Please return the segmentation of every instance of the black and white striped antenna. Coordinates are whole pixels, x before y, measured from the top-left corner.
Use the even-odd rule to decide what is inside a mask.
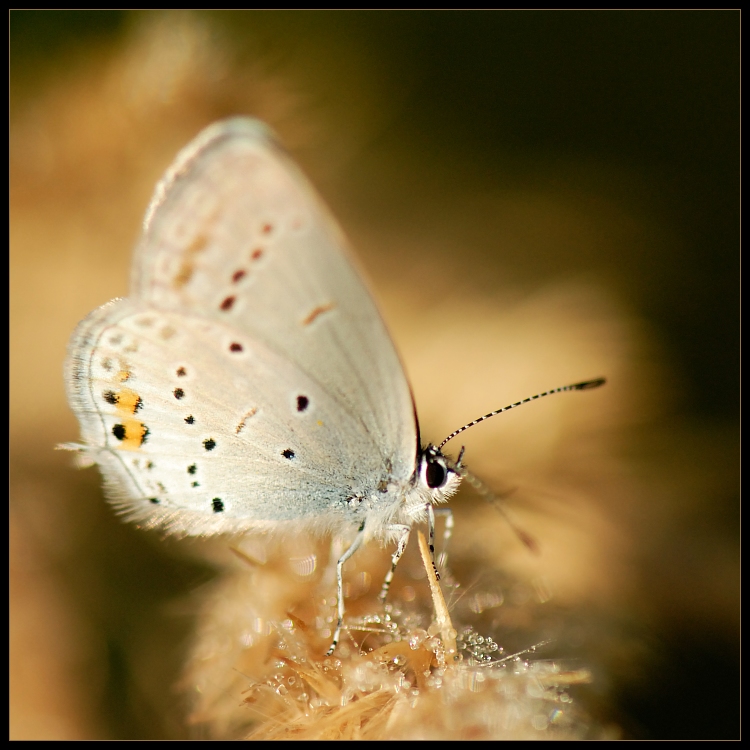
[[[598,379],[582,382],[557,388],[537,394],[484,415],[474,420],[453,432],[442,441],[437,447],[439,451],[448,442],[471,427],[489,418],[517,407],[521,405],[546,396],[567,391],[586,390],[596,388],[602,385],[606,382],[606,378],[598,378]]]

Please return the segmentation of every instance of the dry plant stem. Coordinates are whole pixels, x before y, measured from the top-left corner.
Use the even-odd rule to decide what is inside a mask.
[[[457,658],[456,632],[452,624],[446,603],[436,575],[435,569],[427,542],[421,529],[418,533],[418,542],[430,587],[435,611],[435,620],[440,632],[446,656],[446,666],[450,666]]]

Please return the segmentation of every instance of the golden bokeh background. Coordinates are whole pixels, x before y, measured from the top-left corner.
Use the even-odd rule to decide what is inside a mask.
[[[10,11],[10,213],[11,737],[18,739],[150,739],[187,737],[184,696],[175,691],[194,625],[192,601],[215,574],[195,542],[175,542],[121,524],[103,501],[96,470],[76,471],[55,444],[78,439],[78,427],[65,402],[62,368],[68,337],[82,316],[113,297],[127,295],[131,252],[153,186],[179,149],[210,121],[239,113],[268,121],[326,199],[354,245],[409,373],[425,440],[435,441],[482,413],[551,387],[603,375],[609,383],[597,392],[560,395],[493,420],[465,434],[466,460],[473,472],[507,496],[507,507],[540,544],[540,556],[530,555],[477,496],[465,491],[456,501],[454,576],[471,592],[482,576],[500,576],[508,598],[534,598],[536,622],[518,624],[504,636],[520,648],[554,628],[553,655],[572,659],[592,670],[595,680],[579,697],[598,725],[618,727],[622,736],[670,739],[739,737],[739,12]]]

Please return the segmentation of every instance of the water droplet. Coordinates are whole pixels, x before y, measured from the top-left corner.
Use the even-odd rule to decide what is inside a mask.
[[[412,631],[409,635],[408,640],[409,645],[412,650],[416,650],[418,648],[423,644],[428,637],[428,632],[422,629],[417,629]]]

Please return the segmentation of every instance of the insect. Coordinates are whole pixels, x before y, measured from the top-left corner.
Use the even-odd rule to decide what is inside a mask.
[[[397,545],[380,595],[384,598],[413,524],[428,521],[434,551],[434,509],[453,495],[466,472],[461,461],[442,455],[443,444],[422,446],[410,390],[397,354],[375,304],[351,262],[344,236],[307,181],[262,122],[236,117],[210,126],[182,150],[156,187],[135,254],[129,298],[113,300],[94,311],[78,325],[70,341],[64,373],[69,402],[80,423],[83,443],[63,446],[80,452],[82,462],[100,466],[108,498],[127,520],[172,533],[197,536],[264,530],[302,529],[316,533],[352,534],[353,541],[337,563],[338,620],[329,654],[339,642],[344,616],[342,566],[364,542],[374,539]],[[600,383],[592,381],[558,390],[583,389]]]

